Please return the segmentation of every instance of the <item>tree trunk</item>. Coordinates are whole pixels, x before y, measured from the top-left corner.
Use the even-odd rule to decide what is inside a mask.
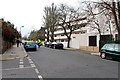
[[[118,12],[118,22],[119,20],[118,25],[119,29],[118,27],[119,30],[118,31],[118,40],[120,40],[120,1],[118,0],[117,0]]]
[[[49,42],[49,30],[47,33],[47,42]]]
[[[51,41],[52,43],[54,40],[54,34],[52,32]]]
[[[47,37],[47,42],[49,42],[49,37]]]
[[[120,40],[120,29],[118,32],[118,40]]]
[[[70,48],[70,37],[68,37],[68,41],[67,48]]]
[[[54,39],[54,26],[52,26],[51,33],[51,40],[53,43]]]
[[[118,22],[120,19],[118,21],[116,11],[115,12],[116,7],[115,2],[113,0],[112,4],[113,6],[112,11],[114,18],[116,26],[118,33],[118,40],[120,40],[120,27],[119,22]],[[118,12],[118,16],[119,16],[119,10]],[[119,18],[120,17],[118,17],[118,18]]]

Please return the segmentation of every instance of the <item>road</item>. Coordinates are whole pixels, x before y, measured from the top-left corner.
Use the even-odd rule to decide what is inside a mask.
[[[19,59],[7,61],[3,61],[3,77],[6,78],[12,77],[17,78],[118,78],[118,64],[119,62],[117,61],[102,59],[98,56],[96,56],[90,55],[90,53],[86,51],[78,50],[67,50],[63,49],[63,50],[47,48],[46,47],[42,47],[35,51],[28,51],[27,53],[28,55],[29,56],[23,59]],[[24,63],[24,66],[20,66],[21,63]],[[12,64],[14,65],[11,65]]]
[[[40,72],[43,78],[117,78],[118,76],[118,62],[110,60],[104,60],[102,59],[98,56],[93,56],[89,54],[89,52],[78,50],[66,50],[52,49],[44,47],[42,47],[36,52],[28,52],[28,53],[31,57],[33,61],[36,65]]]

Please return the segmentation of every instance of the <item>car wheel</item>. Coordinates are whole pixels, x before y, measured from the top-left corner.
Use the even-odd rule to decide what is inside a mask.
[[[106,54],[105,53],[101,53],[101,58],[104,59],[106,58]]]
[[[37,48],[35,48],[35,51],[37,51]]]
[[[28,49],[24,49],[26,50],[27,53],[28,51]]]

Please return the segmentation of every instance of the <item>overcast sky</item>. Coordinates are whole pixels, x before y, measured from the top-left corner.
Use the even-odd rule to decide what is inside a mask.
[[[28,36],[31,30],[36,29],[34,30],[39,30],[43,23],[43,17],[44,11],[43,11],[45,6],[49,6],[53,3],[55,3],[55,5],[58,5],[62,3],[65,3],[74,7],[78,7],[80,5],[80,1],[84,1],[82,0],[0,0],[0,18],[4,18],[5,21],[9,21],[15,25],[16,28],[17,26],[17,30],[20,31],[20,27],[23,26],[25,27],[21,28],[22,36],[28,35],[26,36]]]

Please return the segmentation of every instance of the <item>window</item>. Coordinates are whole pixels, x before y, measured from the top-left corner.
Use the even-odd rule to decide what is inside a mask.
[[[64,40],[61,40],[61,42],[64,42]]]
[[[60,35],[63,36],[64,36],[64,34]]]
[[[106,47],[107,49],[112,50],[114,49],[114,44],[108,44]]]
[[[120,51],[120,44],[115,44],[115,50]]]
[[[74,34],[78,34],[80,33],[76,33]]]
[[[54,36],[57,37],[57,35]]]
[[[89,36],[89,46],[97,46],[97,36]]]
[[[81,34],[85,34],[85,32],[81,32]]]

